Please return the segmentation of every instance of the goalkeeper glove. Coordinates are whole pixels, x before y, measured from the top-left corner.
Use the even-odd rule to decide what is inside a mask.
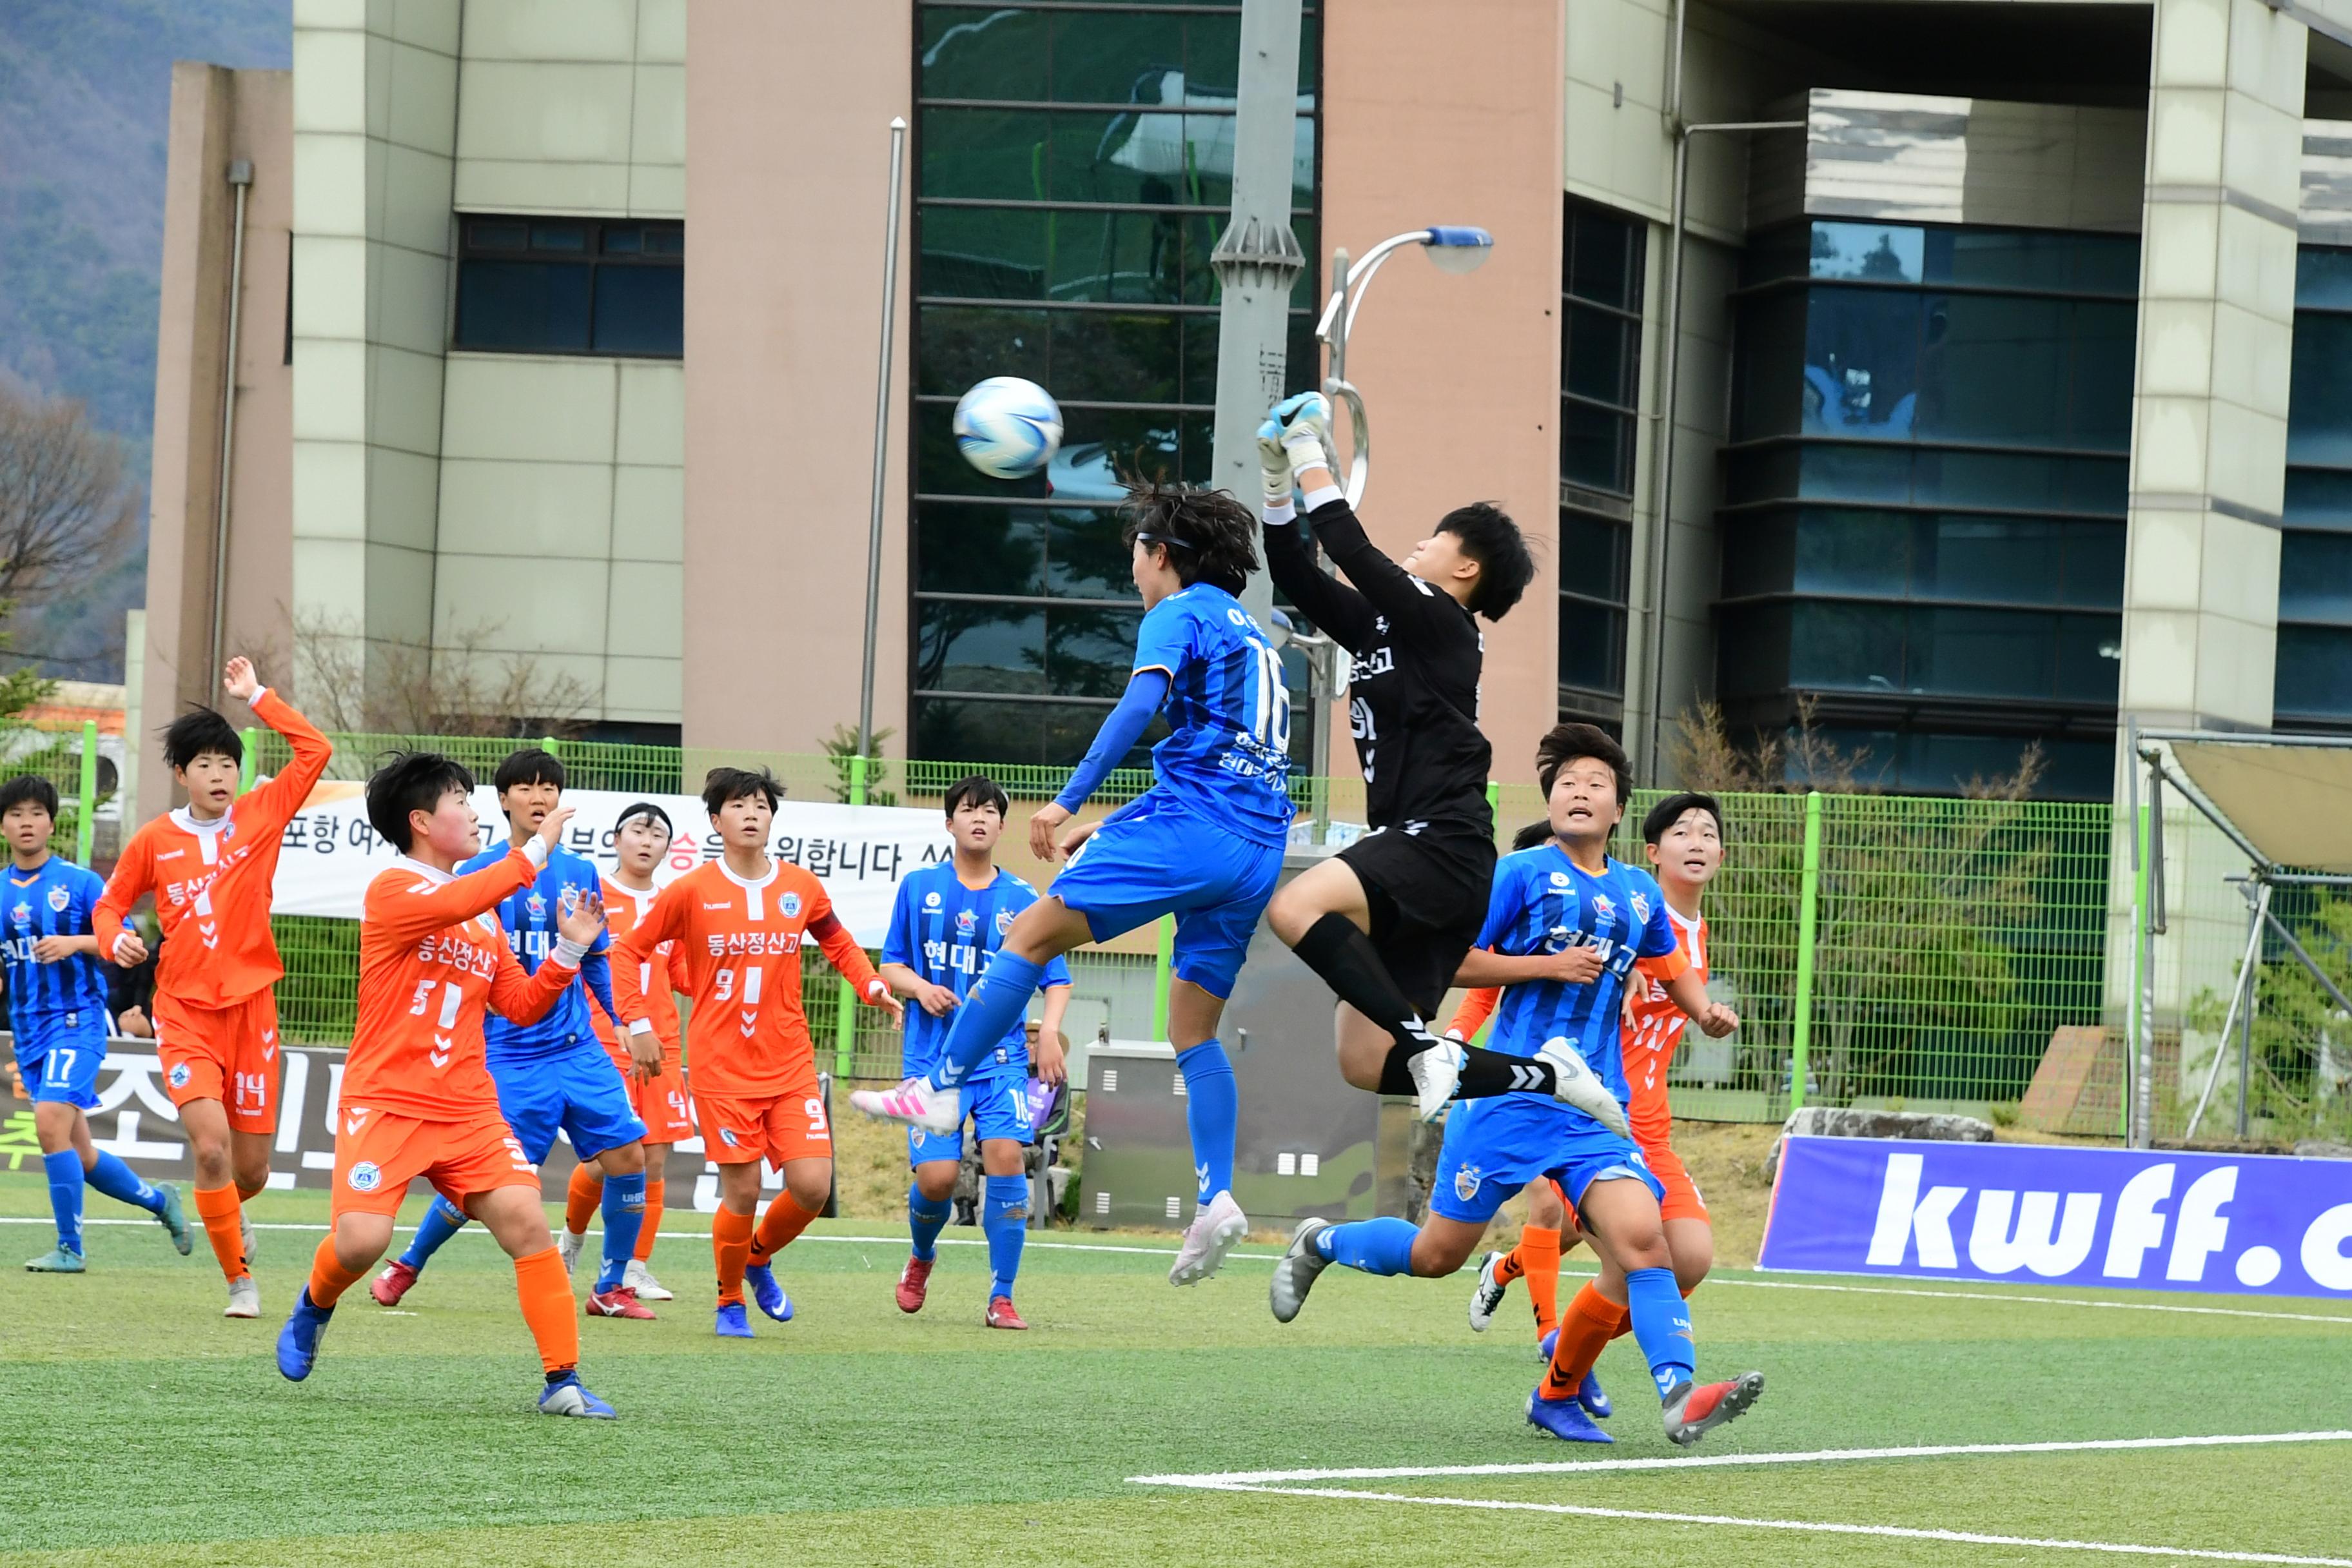
[[[1283,446],[1281,421],[1271,412],[1256,432],[1258,450],[1260,455],[1265,503],[1267,510],[1276,510],[1293,505],[1294,482],[1289,458]]]
[[[1294,473],[1318,466],[1337,477],[1338,465],[1331,437],[1331,404],[1318,392],[1298,394],[1276,406],[1272,418],[1281,426],[1280,441]]]

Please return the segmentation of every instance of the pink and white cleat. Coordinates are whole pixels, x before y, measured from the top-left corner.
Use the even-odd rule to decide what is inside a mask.
[[[937,1132],[956,1131],[964,1118],[961,1092],[954,1089],[937,1089],[922,1077],[907,1079],[895,1089],[887,1090],[853,1090],[850,1099],[855,1109],[873,1118],[893,1121]]]

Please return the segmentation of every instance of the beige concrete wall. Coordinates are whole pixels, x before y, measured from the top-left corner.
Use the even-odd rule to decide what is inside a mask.
[[[691,251],[686,305],[684,593],[693,610],[684,627],[684,736],[688,746],[810,752],[835,724],[856,722],[867,530],[888,121],[910,113],[911,7],[814,0],[698,0],[688,12],[688,138],[698,153],[687,170]],[[905,397],[892,403],[875,723],[898,731],[893,752],[906,746],[908,563]],[[909,267],[902,264],[893,385],[905,388]]]
[[[1441,8],[1410,0],[1354,0],[1327,16],[1323,237],[1359,252],[1391,234],[1437,222],[1477,224],[1496,235],[1495,256],[1475,275],[1450,277],[1409,254],[1390,263],[1349,345],[1349,379],[1363,389],[1379,450],[1364,510],[1367,528],[1381,547],[1402,554],[1446,510],[1474,498],[1499,501],[1540,544],[1542,569],[1517,607],[1487,632],[1481,722],[1494,747],[1496,776],[1514,782],[1530,774],[1536,741],[1557,717],[1558,574],[1578,568],[1558,557],[1562,8],[1512,0],[1463,0]]]
[[[559,214],[565,216],[679,217],[685,211],[686,0],[494,0],[465,7],[456,105],[455,203],[460,211]]]
[[[211,668],[214,567],[219,524],[219,468],[235,198],[225,175],[232,160],[249,160],[255,171],[247,192],[235,382],[236,437],[230,489],[225,643],[257,658],[265,679],[283,683],[290,650],[291,371],[283,363],[293,194],[292,81],[286,71],[244,71],[184,61],[174,66],[169,121],[152,466],[145,633],[135,684],[141,694],[134,805],[141,818],[170,805],[173,786],[154,732],[185,702],[218,700],[218,672]]]

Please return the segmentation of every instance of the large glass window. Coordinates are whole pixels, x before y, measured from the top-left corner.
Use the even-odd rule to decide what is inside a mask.
[[[673,222],[526,217],[470,215],[461,216],[454,347],[469,350],[677,358],[683,353],[683,224]]]
[[[2273,698],[2275,728],[2286,731],[2352,731],[2352,248],[2305,247],[2299,250],[2292,363]]]
[[[1646,225],[1571,200],[1565,214],[1561,292],[1560,536],[1558,671],[1559,716],[1615,725],[1622,721],[1630,568],[1630,530],[1638,435]]]
[[[945,760],[1068,764],[1079,759],[1126,682],[1138,616],[1117,510],[1127,475],[1205,480],[1212,455],[1220,293],[1208,260],[1229,215],[1240,3],[1147,4],[1116,5],[922,4],[918,12],[912,705],[915,755]],[[990,479],[961,459],[950,431],[953,404],[977,380],[1020,374],[1052,392],[1065,415],[1064,445],[1047,470],[1020,482]],[[1316,196],[1319,21],[1311,4],[1302,31],[1291,225],[1310,260],[1294,291],[1288,365],[1295,388],[1318,378],[1312,313],[1318,299]]]
[[[2033,741],[2096,746],[2082,731],[2112,724],[2117,688],[2137,264],[2136,238],[1861,222],[1813,222],[1757,238],[1743,261],[1726,492],[1718,684],[1737,718],[1769,728],[1786,723],[1808,697],[1853,734],[1890,737],[1885,763],[1912,788],[1943,759],[1977,759]],[[2053,773],[2044,789],[2073,792]]]

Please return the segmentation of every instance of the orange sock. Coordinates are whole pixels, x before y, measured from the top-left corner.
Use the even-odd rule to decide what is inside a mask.
[[[241,1205],[236,1190],[232,1184],[215,1188],[197,1188],[194,1194],[195,1206],[225,1278],[232,1282],[249,1274],[243,1259]]]
[[[641,1263],[649,1258],[656,1239],[663,1211],[665,1183],[661,1177],[649,1177],[646,1185],[644,1215],[635,1251],[635,1258]]]
[[[1541,1397],[1556,1399],[1571,1396],[1591,1371],[1606,1343],[1624,1331],[1630,1321],[1629,1309],[1608,1300],[1590,1281],[1581,1288],[1561,1319],[1559,1335],[1543,1381]]]
[[[718,1300],[722,1304],[742,1302],[743,1274],[751,1250],[754,1222],[750,1215],[738,1215],[722,1207],[713,1215],[711,1235],[718,1278]]]
[[[345,1268],[338,1258],[331,1232],[316,1248],[309,1283],[310,1297],[314,1305],[323,1308],[332,1308],[345,1291],[363,1275],[364,1270],[353,1271]]]
[[[601,1202],[604,1182],[601,1170],[583,1163],[575,1166],[569,1180],[566,1205],[566,1227],[572,1235],[584,1235],[591,1218]]]
[[[535,1341],[544,1372],[552,1373],[576,1366],[579,1357],[577,1316],[570,1280],[556,1247],[552,1247],[514,1261],[518,1295],[524,1319]]]
[[[760,1265],[768,1265],[774,1256],[799,1236],[817,1215],[816,1211],[803,1208],[787,1189],[772,1200],[760,1222],[751,1247],[749,1262]]]
[[[1520,1279],[1524,1271],[1524,1266],[1518,1247],[1515,1246],[1513,1249],[1504,1254],[1497,1261],[1495,1271],[1497,1281],[1507,1285]],[[1523,1229],[1522,1237],[1523,1242],[1525,1234]]]
[[[1560,1234],[1557,1228],[1530,1226],[1524,1228],[1514,1255],[1524,1276],[1534,1312],[1538,1340],[1558,1326],[1559,1316],[1558,1300]]]

